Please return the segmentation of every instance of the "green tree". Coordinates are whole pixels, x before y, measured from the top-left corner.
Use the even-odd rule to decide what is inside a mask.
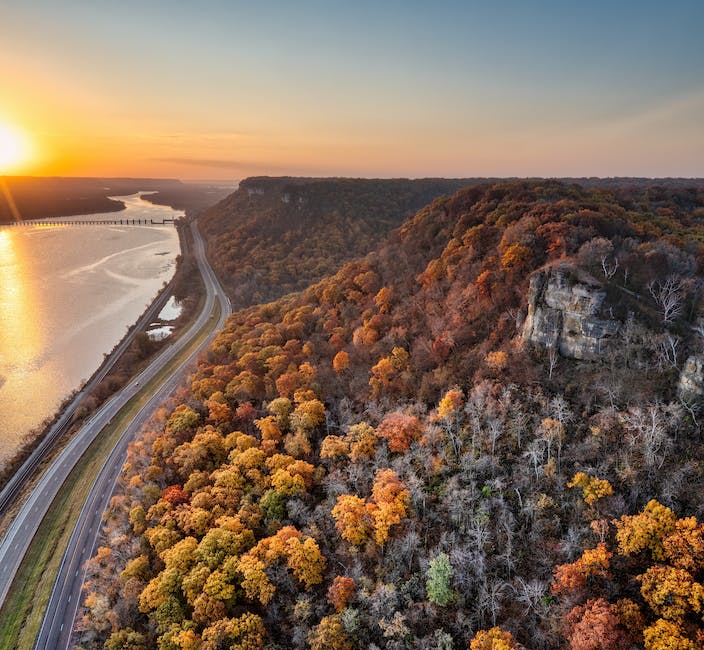
[[[450,586],[450,581],[452,577],[452,566],[446,553],[441,553],[430,561],[430,565],[426,573],[426,588],[429,601],[434,604],[443,607],[449,604],[454,598],[454,593]]]

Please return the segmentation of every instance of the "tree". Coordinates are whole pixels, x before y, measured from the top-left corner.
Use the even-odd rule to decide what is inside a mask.
[[[287,565],[297,579],[303,583],[309,588],[322,582],[325,568],[326,562],[315,539],[308,537],[301,541],[300,537],[293,537],[287,541],[285,552],[287,557]]]
[[[374,298],[375,303],[378,308],[380,313],[387,313],[390,309],[393,292],[389,287],[382,287],[377,293]]]
[[[607,548],[605,543],[599,543],[595,549],[585,550],[580,558],[572,563],[560,565],[556,569],[554,575],[555,579],[551,585],[551,592],[556,595],[564,592],[582,589],[586,584],[588,578],[595,577],[609,578],[610,561],[613,555]]]
[[[582,495],[585,502],[588,506],[592,506],[599,500],[607,496],[613,495],[613,489],[611,485],[607,480],[589,476],[583,472],[577,472],[567,486],[571,488],[577,487],[582,489]]]
[[[376,433],[379,437],[387,439],[389,443],[389,449],[393,452],[403,452],[407,451],[411,443],[419,438],[421,433],[421,426],[417,417],[398,412],[392,412],[385,416],[377,428]]]
[[[313,628],[307,639],[310,646],[311,650],[352,650],[352,644],[350,639],[346,632],[340,616],[336,615],[323,617],[318,625]]]
[[[165,489],[162,494],[162,498],[174,506],[184,503],[188,503],[189,497],[179,485],[173,485],[166,488]]]
[[[333,367],[335,372],[339,373],[343,372],[349,368],[350,364],[349,354],[344,351],[339,351],[333,359]]]
[[[506,248],[501,257],[501,266],[503,270],[519,270],[527,267],[533,256],[533,251],[528,247],[517,243],[511,245]]]
[[[347,605],[355,589],[355,582],[352,578],[344,576],[336,576],[332,584],[328,590],[327,595],[328,602],[333,606],[338,613],[342,611]]]
[[[654,623],[643,630],[645,650],[696,650],[701,647],[688,638],[681,626],[676,623],[662,619],[659,619]]]
[[[125,628],[111,634],[104,646],[104,650],[147,650],[147,643],[146,638],[143,634],[136,632],[130,628]]]
[[[641,583],[641,593],[648,604],[657,615],[663,618],[677,622],[683,620],[688,613],[701,614],[704,603],[704,586],[696,582],[688,572],[682,569],[660,565],[655,565],[648,568],[646,572],[637,578]]]
[[[426,590],[429,601],[434,604],[443,607],[449,604],[453,599],[455,595],[453,591],[450,587],[450,581],[452,577],[452,566],[446,553],[441,553],[431,560],[426,575]]]
[[[680,317],[684,308],[684,284],[681,278],[673,274],[669,274],[664,281],[658,280],[651,281],[648,285],[648,289],[662,318],[664,324],[668,324]]]
[[[239,650],[260,650],[264,645],[266,635],[262,619],[254,613],[246,613],[236,618],[222,618],[203,630],[201,650],[220,650],[225,647]]]
[[[494,627],[487,631],[482,630],[478,632],[470,642],[470,650],[518,650],[519,648],[511,633],[498,627]]]
[[[506,369],[508,365],[508,358],[505,352],[501,350],[488,353],[485,359],[488,368],[495,372],[500,372]]]
[[[167,422],[168,429],[177,433],[194,428],[200,423],[200,415],[187,405],[181,404],[175,408]]]
[[[568,630],[567,635],[570,645],[570,650],[619,650],[630,646],[629,638],[619,626],[620,622],[615,608],[603,599],[591,599],[583,606],[578,606],[572,609],[567,616],[567,622]]]
[[[617,530],[616,536],[619,546],[619,551],[624,555],[630,555],[646,550],[650,551],[653,559],[659,561],[665,558],[664,539],[675,531],[676,516],[670,509],[655,500],[651,500],[640,514],[631,516],[625,515],[615,522]]]
[[[450,420],[455,420],[458,416],[463,403],[463,392],[459,389],[450,389],[445,394],[438,404],[438,415],[441,419]]]
[[[344,438],[334,435],[329,435],[324,438],[321,444],[320,455],[321,458],[339,458],[347,456],[350,450],[349,445]]]
[[[370,510],[365,500],[354,495],[341,495],[337,498],[337,502],[332,511],[332,515],[336,522],[336,526],[343,539],[356,546],[362,545],[369,537],[372,531],[372,522]]]
[[[669,563],[676,567],[693,573],[704,568],[704,524],[699,524],[694,517],[683,518],[675,521],[675,530],[664,538],[663,543],[664,553]]]
[[[375,507],[372,511],[372,515],[374,530],[374,536],[377,544],[382,545],[388,540],[390,528],[400,523],[407,513],[407,509],[410,499],[408,491],[395,472],[389,469],[377,471],[372,490],[372,496]]]
[[[366,421],[349,427],[345,440],[349,445],[350,451],[350,458],[352,462],[357,462],[370,459],[375,456],[378,439],[373,428]]]

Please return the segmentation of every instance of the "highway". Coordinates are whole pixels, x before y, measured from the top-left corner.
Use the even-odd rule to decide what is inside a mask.
[[[15,574],[37,529],[58,491],[85,450],[119,411],[126,404],[185,347],[196,337],[209,320],[217,300],[220,305],[220,317],[214,328],[220,328],[231,311],[229,302],[206,258],[204,244],[195,224],[191,224],[194,241],[194,254],[206,288],[206,299],[202,312],[186,333],[162,351],[154,361],[137,377],[102,406],[78,432],[46,471],[34,490],[17,515],[0,544],[0,606],[4,602]],[[83,564],[93,553],[99,533],[103,513],[112,495],[118,475],[124,462],[128,444],[162,401],[174,390],[192,364],[196,356],[210,341],[212,334],[178,368],[152,396],[125,430],[102,468],[78,519],[60,568],[35,648],[67,648],[77,608],[80,602],[83,579]]]

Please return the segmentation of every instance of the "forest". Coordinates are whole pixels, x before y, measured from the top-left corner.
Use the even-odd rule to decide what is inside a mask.
[[[324,188],[281,179],[263,218],[225,224],[223,206],[259,201],[262,179],[248,179],[233,196],[203,216],[217,268],[241,302],[189,380],[132,443],[118,489],[105,516],[101,548],[90,562],[75,643],[80,648],[185,650],[311,648],[352,648],[691,650],[704,647],[704,471],[701,427],[704,392],[704,188],[643,182],[599,187],[543,180],[477,184],[433,200],[403,222],[407,199],[389,199],[388,211],[354,209],[353,190],[332,220]],[[306,217],[286,222],[277,204],[300,206]],[[343,223],[355,225],[359,248],[344,240]],[[266,250],[278,265],[266,266]]]
[[[441,195],[451,194],[463,187],[480,181],[468,179],[378,179],[266,177],[252,177],[242,181],[237,191],[205,212],[198,222],[208,242],[208,254],[226,288],[234,307],[239,308],[273,300],[293,291],[301,290],[339,270],[342,264],[371,252],[389,232],[422,207]]]

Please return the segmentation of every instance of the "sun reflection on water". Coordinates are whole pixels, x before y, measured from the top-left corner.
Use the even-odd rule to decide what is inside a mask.
[[[30,363],[41,352],[41,333],[33,313],[32,294],[33,283],[31,278],[22,277],[22,248],[18,243],[11,229],[0,229],[0,321],[2,328],[0,335],[0,372],[5,359],[11,358],[16,365],[22,366]]]

